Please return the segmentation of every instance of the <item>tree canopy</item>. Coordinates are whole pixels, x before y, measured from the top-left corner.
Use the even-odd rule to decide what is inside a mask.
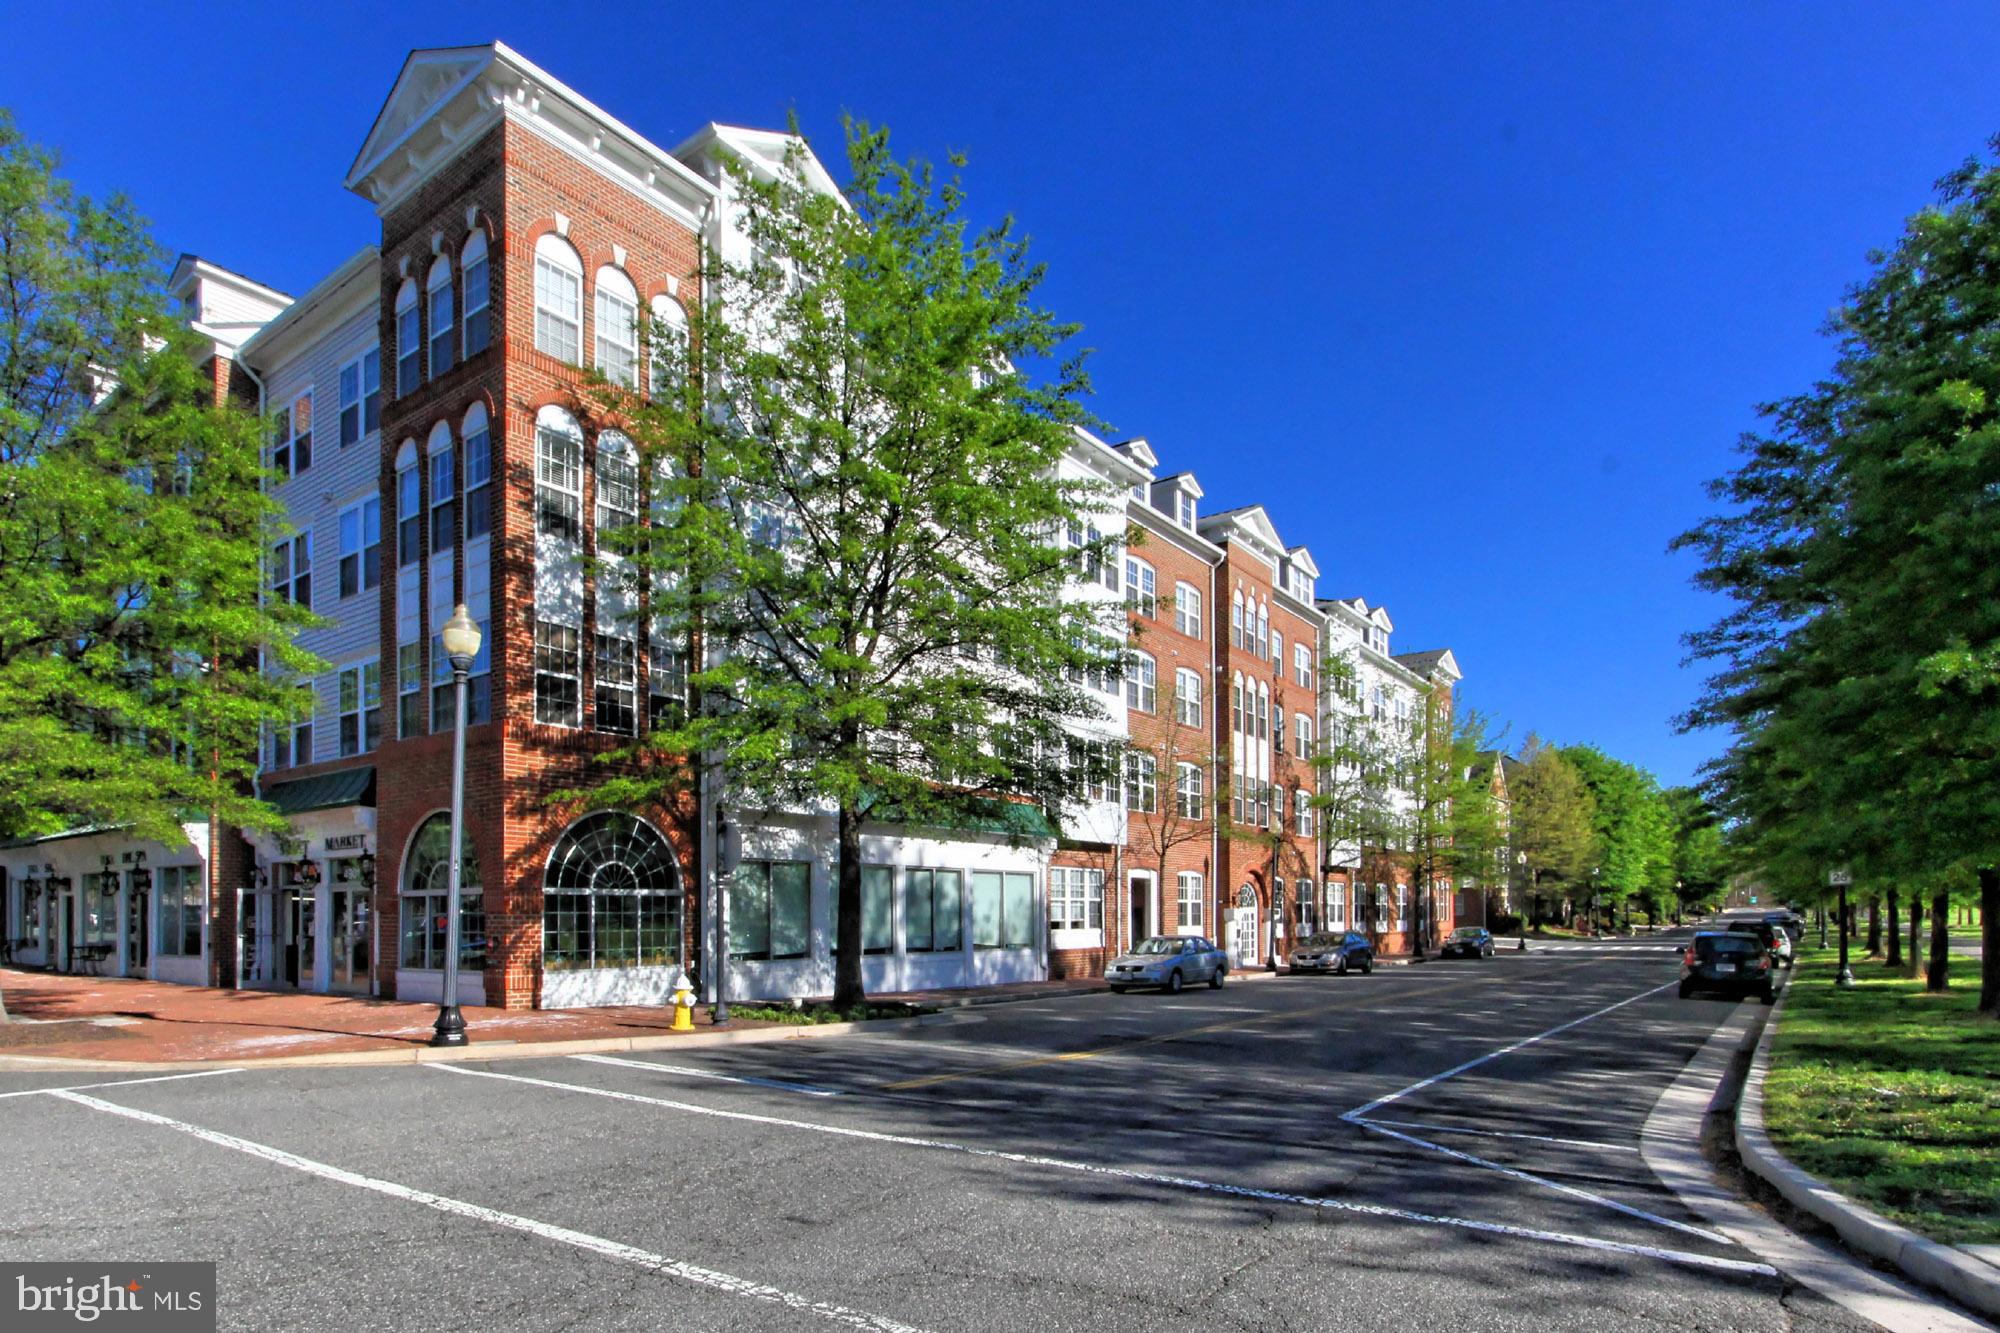
[[[161,256],[126,200],[93,202],[60,176],[54,156],[28,142],[0,112],[0,837],[33,836],[82,825],[128,826],[141,835],[178,843],[188,814],[213,812],[229,823],[270,827],[275,817],[250,795],[262,727],[295,716],[303,701],[281,675],[314,667],[292,640],[308,616],[285,602],[261,603],[261,555],[281,516],[261,489],[261,429],[253,413],[215,401],[204,352],[164,298]]]

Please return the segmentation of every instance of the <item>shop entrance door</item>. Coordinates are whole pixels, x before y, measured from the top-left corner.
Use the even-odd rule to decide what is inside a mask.
[[[149,965],[148,904],[151,896],[148,876],[142,870],[129,875],[126,896],[126,919],[124,976],[144,976]]]
[[[366,993],[371,977],[371,922],[367,889],[336,889],[331,890],[330,965],[330,990]]]

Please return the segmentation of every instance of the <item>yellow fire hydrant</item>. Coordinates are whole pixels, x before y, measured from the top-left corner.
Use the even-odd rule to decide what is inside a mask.
[[[684,972],[676,982],[670,1003],[674,1007],[669,1030],[678,1032],[694,1030],[693,1011],[696,1002],[693,988]]]

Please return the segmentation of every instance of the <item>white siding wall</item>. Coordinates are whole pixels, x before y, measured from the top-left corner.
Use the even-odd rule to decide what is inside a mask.
[[[374,286],[368,285],[366,304],[266,375],[267,407],[289,406],[297,395],[311,388],[314,396],[313,462],[309,470],[279,485],[275,492],[296,528],[313,532],[313,609],[331,623],[300,634],[299,645],[329,663],[329,671],[313,681],[319,701],[314,714],[314,762],[338,756],[337,681],[340,667],[379,656],[379,586],[339,597],[339,512],[349,504],[380,493],[380,436],[372,431],[344,448],[339,443],[339,373],[342,365],[378,343]],[[383,574],[389,575],[393,515],[386,507],[383,516]],[[394,723],[393,700],[385,700],[385,736]]]

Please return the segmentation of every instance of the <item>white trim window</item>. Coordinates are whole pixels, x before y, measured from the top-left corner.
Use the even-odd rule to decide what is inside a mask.
[[[952,869],[910,868],[903,872],[902,898],[905,953],[959,952],[963,946],[963,872]]]
[[[451,262],[442,255],[432,263],[427,284],[427,302],[429,335],[428,352],[430,378],[434,379],[450,370],[455,365],[456,327]]]
[[[596,531],[601,548],[604,533],[632,526],[636,523],[639,503],[639,473],[631,441],[621,433],[607,430],[599,433],[595,452],[596,470]]]
[[[1313,719],[1308,713],[1300,712],[1294,716],[1295,738],[1295,754],[1300,760],[1309,761],[1314,757],[1314,730]]]
[[[1400,883],[1395,886],[1394,897],[1394,923],[1396,931],[1406,931],[1408,926],[1409,887]]]
[[[648,349],[651,388],[654,396],[663,396],[683,383],[690,343],[688,318],[684,309],[676,300],[661,293],[652,299],[652,342]]]
[[[1051,930],[1101,931],[1103,926],[1103,897],[1104,875],[1103,870],[1078,867],[1050,867],[1048,880],[1049,926]]]
[[[1278,678],[1282,681],[1283,675],[1284,643],[1283,633],[1274,627],[1271,634],[1269,659],[1276,666]]]
[[[270,467],[283,478],[294,477],[310,469],[312,461],[313,390],[307,389],[296,396],[289,405],[278,412],[275,422]]]
[[[538,723],[571,727],[580,726],[580,630],[575,626],[538,618],[535,623],[534,665],[535,673],[535,718]]]
[[[1175,678],[1175,718],[1180,725],[1198,729],[1203,725],[1202,679],[1199,671],[1188,668],[1177,668]]]
[[[811,951],[811,864],[803,862],[748,860],[739,863],[728,881],[729,954],[732,961],[804,958]]]
[[[1245,635],[1245,605],[1241,590],[1232,592],[1230,643],[1232,647],[1242,648],[1246,646]]]
[[[490,270],[487,241],[483,230],[474,229],[461,252],[461,278],[463,285],[463,356],[468,359],[490,345]]]
[[[398,736],[405,739],[425,735],[425,718],[423,708],[423,687],[424,683],[423,646],[421,642],[409,642],[398,645]]]
[[[1342,880],[1328,880],[1325,886],[1327,906],[1327,924],[1330,930],[1344,930],[1347,925],[1347,886]]]
[[[609,381],[629,387],[637,385],[639,296],[630,278],[621,269],[607,266],[598,270],[595,283],[595,364]]]
[[[458,513],[456,503],[456,479],[455,456],[449,427],[442,422],[432,434],[428,458],[430,490],[429,499],[430,531],[430,550],[432,555],[447,554],[454,549],[457,537]]]
[[[312,607],[312,532],[307,530],[276,542],[272,548],[272,590],[274,595],[307,608]]]
[[[157,953],[162,956],[199,957],[202,952],[203,927],[207,917],[207,886],[205,870],[200,866],[165,866],[156,873],[152,894],[154,921],[158,937]]]
[[[474,404],[465,415],[462,428],[464,443],[463,494],[464,536],[467,542],[490,533],[492,522],[492,490],[490,485],[492,473],[491,442],[487,414],[483,404]]]
[[[1302,788],[1294,792],[1295,835],[1306,839],[1315,835],[1315,819],[1310,792]]]
[[[1157,706],[1156,663],[1152,656],[1142,651],[1132,651],[1129,656],[1125,673],[1125,690],[1127,706],[1140,712],[1153,713]]]
[[[1146,618],[1155,618],[1158,613],[1155,570],[1148,562],[1128,553],[1125,559],[1125,594],[1127,607]]]
[[[292,724],[280,724],[274,727],[272,735],[271,768],[281,769],[313,762],[313,715],[309,711],[303,720]],[[307,693],[312,693],[310,686],[306,686]]]
[[[381,504],[379,496],[370,496],[341,510],[338,516],[340,550],[338,569],[339,595],[343,598],[378,586],[381,578]]]
[[[550,232],[537,239],[534,266],[535,313],[534,340],[535,350],[572,364],[582,363],[582,265],[575,250],[560,237]]]
[[[595,635],[595,678],[594,721],[597,730],[628,736],[634,734],[637,724],[637,645],[633,637],[600,632]]]
[[[381,395],[380,384],[380,347],[374,347],[343,365],[339,372],[339,444],[344,448],[379,430]]]
[[[1293,656],[1295,683],[1302,687],[1310,689],[1313,683],[1313,675],[1310,647],[1304,643],[1294,643]]]
[[[1176,814],[1183,819],[1198,821],[1205,817],[1205,776],[1200,766],[1189,762],[1179,762],[1176,766]]]
[[[1270,636],[1268,604],[1260,601],[1256,608],[1255,631],[1255,652],[1262,659],[1270,659]]]
[[[1125,767],[1126,771],[1125,800],[1127,810],[1135,813],[1152,814],[1158,811],[1157,762],[1153,754],[1142,752],[1127,752]]]
[[[338,728],[340,757],[348,757],[376,750],[380,741],[381,670],[378,659],[341,669],[338,675]]]
[[[406,278],[399,289],[395,304],[397,367],[396,385],[399,399],[412,394],[422,382],[422,357],[421,314],[415,280]]]
[[[581,542],[581,512],[583,449],[581,434],[565,413],[537,422],[537,463],[536,508],[538,533],[574,543]]]
[[[1177,925],[1180,929],[1198,931],[1203,927],[1205,888],[1203,875],[1199,872],[1180,872],[1177,876]]]
[[[1184,635],[1199,640],[1203,637],[1202,600],[1201,592],[1185,582],[1177,582],[1174,596],[1174,621],[1176,630]]]
[[[1197,521],[1195,497],[1186,489],[1177,489],[1175,493],[1175,517],[1179,525],[1190,532],[1195,531]]]

